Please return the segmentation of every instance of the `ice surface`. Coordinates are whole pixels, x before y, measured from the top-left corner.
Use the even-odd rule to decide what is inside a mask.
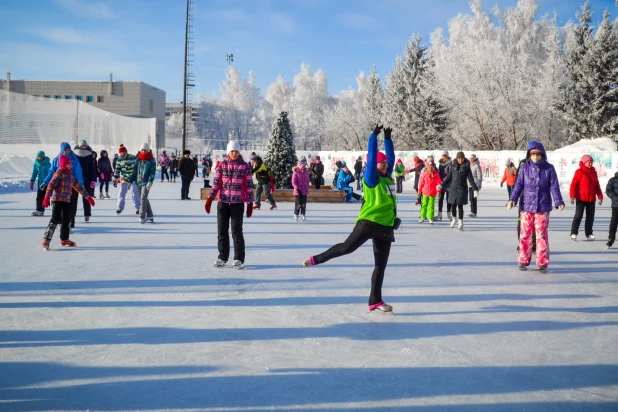
[[[156,225],[140,225],[128,202],[126,214],[115,216],[116,201],[97,200],[91,223],[83,223],[81,205],[73,238],[78,249],[61,249],[57,235],[47,253],[39,247],[47,218],[29,217],[35,202],[35,193],[0,194],[0,411],[63,410],[180,410],[225,411],[293,410],[466,412],[521,411],[616,411],[618,407],[618,250],[604,249],[610,213],[607,203],[597,209],[596,242],[573,242],[568,238],[574,207],[552,214],[550,231],[552,253],[549,273],[521,272],[516,268],[516,212],[505,210],[506,189],[486,188],[480,194],[478,219],[465,219],[465,232],[449,229],[447,221],[419,225],[411,181],[406,183],[399,211],[404,223],[393,244],[383,289],[385,301],[394,306],[394,317],[367,313],[367,298],[374,257],[369,243],[350,255],[313,268],[301,268],[301,260],[347,238],[358,212],[359,204],[308,204],[307,222],[293,222],[291,203],[280,203],[277,211],[259,210],[245,224],[247,255],[244,271],[211,267],[217,256],[216,215],[205,215],[202,201],[179,201],[180,183],[155,182],[151,194]],[[198,184],[192,184],[191,198],[198,199]]]

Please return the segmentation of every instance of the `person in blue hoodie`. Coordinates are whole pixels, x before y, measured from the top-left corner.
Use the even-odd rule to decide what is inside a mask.
[[[34,190],[35,180],[38,180],[37,187],[36,210],[32,212],[32,216],[44,216],[45,207],[43,209],[42,203],[45,196],[45,190],[40,190],[51,166],[50,160],[43,151],[39,151],[33,165],[33,170],[30,181],[30,190]]]
[[[50,182],[54,174],[58,169],[60,165],[59,160],[61,155],[69,156],[73,164],[71,172],[75,177],[78,182],[83,186],[84,182],[83,181],[82,171],[77,156],[73,152],[69,143],[63,141],[60,145],[60,153],[51,161],[51,166],[43,183],[40,187],[41,190],[46,189]]]
[[[343,166],[338,173],[337,180],[337,189],[342,190],[346,192],[346,197],[345,199],[347,203],[353,198],[357,200],[361,200],[361,196],[355,193],[353,187],[349,186],[352,180],[352,175],[350,171],[347,166]]]

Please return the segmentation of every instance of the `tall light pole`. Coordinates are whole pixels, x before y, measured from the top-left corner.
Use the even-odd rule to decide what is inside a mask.
[[[226,60],[228,61],[228,65],[231,65],[231,61],[232,62],[234,61],[234,57],[233,54],[226,54]]]

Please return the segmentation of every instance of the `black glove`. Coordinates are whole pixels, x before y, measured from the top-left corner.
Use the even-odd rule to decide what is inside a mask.
[[[376,137],[380,134],[383,128],[383,126],[379,125],[376,122],[376,125],[374,129],[373,134],[377,136]]]
[[[113,187],[116,188],[117,187],[117,183],[115,179],[113,181]]]
[[[47,185],[45,185],[44,183],[40,185],[39,188],[41,191],[45,191],[47,189]]]
[[[384,129],[384,138],[387,139],[391,139],[392,128],[388,127]]]

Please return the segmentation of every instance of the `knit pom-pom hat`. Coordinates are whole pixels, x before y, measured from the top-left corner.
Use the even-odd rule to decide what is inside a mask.
[[[59,162],[60,168],[65,169],[68,164],[72,164],[72,160],[69,156],[63,155],[62,154],[59,158]]]

